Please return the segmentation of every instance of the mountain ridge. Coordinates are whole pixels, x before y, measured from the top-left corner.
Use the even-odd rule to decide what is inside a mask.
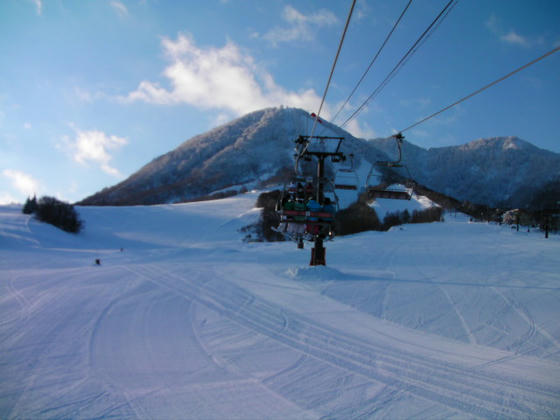
[[[195,200],[213,193],[244,185],[259,187],[286,181],[293,172],[293,142],[298,135],[307,133],[314,119],[302,109],[278,107],[255,111],[185,141],[169,152],[155,158],[123,181],[90,196],[77,203],[83,205],[117,205],[170,203]],[[560,179],[560,154],[539,148],[526,141],[513,136],[476,139],[466,144],[425,149],[405,140],[403,144],[403,163],[407,169],[401,169],[400,174],[405,177],[411,176],[416,182],[454,198],[494,206],[520,206],[530,201],[540,187]],[[363,140],[357,138],[335,125],[323,120],[317,127],[315,135],[344,136],[343,152],[355,155],[353,166],[363,172],[378,160],[395,160],[399,154],[393,138]]]
[[[515,136],[509,136],[475,140],[462,145],[425,149],[407,142],[403,146],[403,162],[407,167],[415,181],[455,198],[496,207],[525,207],[542,187],[549,183],[560,181],[560,154],[540,148]],[[373,145],[386,148],[386,143],[373,139]]]

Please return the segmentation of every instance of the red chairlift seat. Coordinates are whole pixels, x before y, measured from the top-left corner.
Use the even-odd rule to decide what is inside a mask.
[[[281,215],[286,216],[289,222],[298,223],[314,223],[329,222],[334,220],[334,214],[326,212],[296,211],[298,210],[280,210],[278,213]],[[302,220],[290,220],[296,218],[305,218]],[[319,219],[317,220],[309,220],[309,218]]]

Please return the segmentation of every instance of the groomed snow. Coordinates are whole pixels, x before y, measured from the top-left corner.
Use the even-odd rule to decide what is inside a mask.
[[[386,232],[368,232],[327,243],[327,267],[308,267],[309,249],[299,251],[293,243],[242,243],[239,228],[257,219],[256,192],[218,201],[145,207],[79,207],[87,229],[75,237],[22,215],[19,207],[0,206],[0,418],[276,418],[525,418],[560,417],[560,239],[535,232],[517,232],[503,226],[469,223],[466,218],[447,215],[444,223],[405,225]]]

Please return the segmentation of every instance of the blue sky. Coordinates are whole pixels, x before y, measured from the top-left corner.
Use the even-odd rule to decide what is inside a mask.
[[[239,116],[264,107],[286,105],[317,111],[351,1],[212,0],[200,1],[132,0],[1,0],[0,9],[0,203],[21,202],[29,195],[54,195],[71,203],[126,178],[152,159],[175,148],[185,140]],[[560,1],[459,0],[449,15],[360,116],[348,127],[355,136],[386,137],[550,50],[560,45]],[[540,147],[560,153],[560,51],[487,91],[406,133],[409,141],[426,148],[461,144],[483,137],[516,135]],[[349,94],[408,1],[358,0],[322,115],[328,120]],[[415,0],[345,112],[333,122],[340,124],[378,85],[448,1],[447,0]]]

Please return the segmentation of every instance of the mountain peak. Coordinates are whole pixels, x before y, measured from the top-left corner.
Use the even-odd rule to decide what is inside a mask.
[[[470,142],[460,147],[464,150],[472,150],[484,148],[492,148],[502,150],[519,150],[536,149],[536,147],[530,143],[517,137],[513,136],[506,136],[508,137],[503,137],[483,138],[476,140]]]
[[[153,204],[191,200],[210,195],[217,191],[226,191],[266,184],[270,182],[277,182],[293,171],[294,161],[293,157],[294,141],[299,135],[308,133],[314,123],[314,118],[306,111],[296,108],[277,107],[256,111],[219,126],[207,132],[196,136],[184,142],[173,150],[155,159],[122,182],[82,200],[80,204],[92,205],[121,204]],[[316,129],[316,135],[346,137],[344,148],[349,154],[364,149],[363,140],[356,139],[341,128],[321,119]],[[372,161],[383,159],[384,156],[363,152]]]
[[[239,191],[249,188],[262,187],[286,181],[293,174],[294,160],[293,156],[294,140],[300,135],[309,133],[315,119],[306,111],[296,108],[277,107],[256,111],[185,141],[175,149],[157,158],[120,183],[83,200],[80,204],[91,205],[155,204],[184,201]],[[475,140],[465,145],[442,147],[427,150],[405,141],[402,148],[403,163],[418,182],[428,187],[459,199],[492,204],[508,200],[522,187],[529,191],[542,185],[558,174],[560,155],[540,149],[521,139],[511,136]],[[366,174],[374,162],[398,160],[399,150],[393,138],[366,140],[356,138],[334,124],[322,120],[316,127],[315,135],[345,137],[341,150],[348,155],[353,154],[352,166]],[[310,172],[316,168],[302,161],[300,170]],[[333,174],[336,167],[329,167]]]

